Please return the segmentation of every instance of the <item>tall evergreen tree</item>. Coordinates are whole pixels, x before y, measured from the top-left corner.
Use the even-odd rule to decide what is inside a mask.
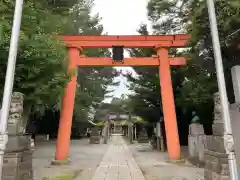
[[[206,133],[211,133],[211,129],[213,106],[213,94],[218,90],[216,80],[216,76],[215,63],[213,57],[213,52],[207,7],[205,1],[191,0],[193,1],[183,0],[150,0],[148,4],[148,16],[152,24],[153,34],[162,34],[187,33],[191,35],[191,40],[188,45],[189,48],[177,54],[188,56],[188,65],[183,68],[172,68],[172,76],[178,120],[180,122],[186,121],[190,122],[191,118],[191,111],[196,110],[202,122],[205,126],[208,132]],[[215,1],[219,32],[220,36],[221,46],[229,100],[233,103],[233,95],[231,75],[230,70],[232,66],[240,63],[239,59],[240,51],[239,46],[240,32],[239,30],[240,20],[239,8],[240,4],[238,0],[222,0],[220,1]],[[139,76],[136,78],[129,77],[129,81],[132,82],[131,88],[135,93],[131,99],[137,102],[135,110],[140,114],[144,112],[143,108],[156,107],[161,107],[160,98],[155,92],[159,93],[159,88],[158,73],[156,69],[142,68],[134,68]],[[147,120],[152,119],[158,120],[161,115],[160,108],[148,108],[156,113],[144,113],[144,116],[148,116]],[[154,53],[147,50],[132,50],[132,56],[148,56]],[[146,28],[141,28],[140,34],[147,34]],[[156,106],[156,101],[160,102],[158,106]],[[154,118],[150,117],[155,114]],[[174,55],[176,52],[172,52]]]

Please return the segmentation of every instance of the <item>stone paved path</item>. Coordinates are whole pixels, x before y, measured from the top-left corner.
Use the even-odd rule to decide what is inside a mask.
[[[93,180],[145,180],[145,179],[141,171],[133,158],[131,153],[124,141],[122,137],[118,135],[114,135],[113,134],[112,139],[110,146],[104,156],[92,179]]]

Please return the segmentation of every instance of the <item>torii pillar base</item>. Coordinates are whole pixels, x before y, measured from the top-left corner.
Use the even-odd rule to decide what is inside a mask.
[[[51,161],[51,165],[58,166],[62,165],[66,165],[70,164],[70,159],[64,160],[55,160],[55,159]]]

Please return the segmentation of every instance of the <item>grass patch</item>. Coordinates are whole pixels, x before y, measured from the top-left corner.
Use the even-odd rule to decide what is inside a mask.
[[[49,180],[73,180],[73,175],[71,174],[64,174],[59,176],[53,177]]]
[[[81,169],[79,170],[77,170],[73,172],[68,172],[67,174],[67,172],[61,175],[56,176],[52,177],[45,177],[41,179],[44,180],[72,180],[78,176],[83,170]]]

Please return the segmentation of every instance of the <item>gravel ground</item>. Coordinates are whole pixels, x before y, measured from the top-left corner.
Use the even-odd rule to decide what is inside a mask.
[[[169,163],[166,161],[167,157],[167,153],[164,153],[157,151],[151,149],[148,144],[131,144],[133,145],[129,145],[129,149],[130,149],[136,161],[143,173],[146,179],[147,180],[175,180],[179,179],[186,180],[201,180],[203,176],[203,170],[202,168],[198,168],[188,163],[180,164],[175,164]]]
[[[56,146],[55,141],[50,141],[42,143],[36,144],[36,145],[33,157],[33,165],[34,175],[36,180],[41,180],[46,177],[50,177],[57,176],[61,175],[65,173],[72,173],[76,176],[75,179],[87,180],[91,180],[92,176],[94,173],[109,145],[103,144],[89,144],[87,139],[82,139],[80,140],[71,140],[70,158],[71,162],[69,165],[61,166],[54,166],[50,165],[55,153],[55,148]]]

